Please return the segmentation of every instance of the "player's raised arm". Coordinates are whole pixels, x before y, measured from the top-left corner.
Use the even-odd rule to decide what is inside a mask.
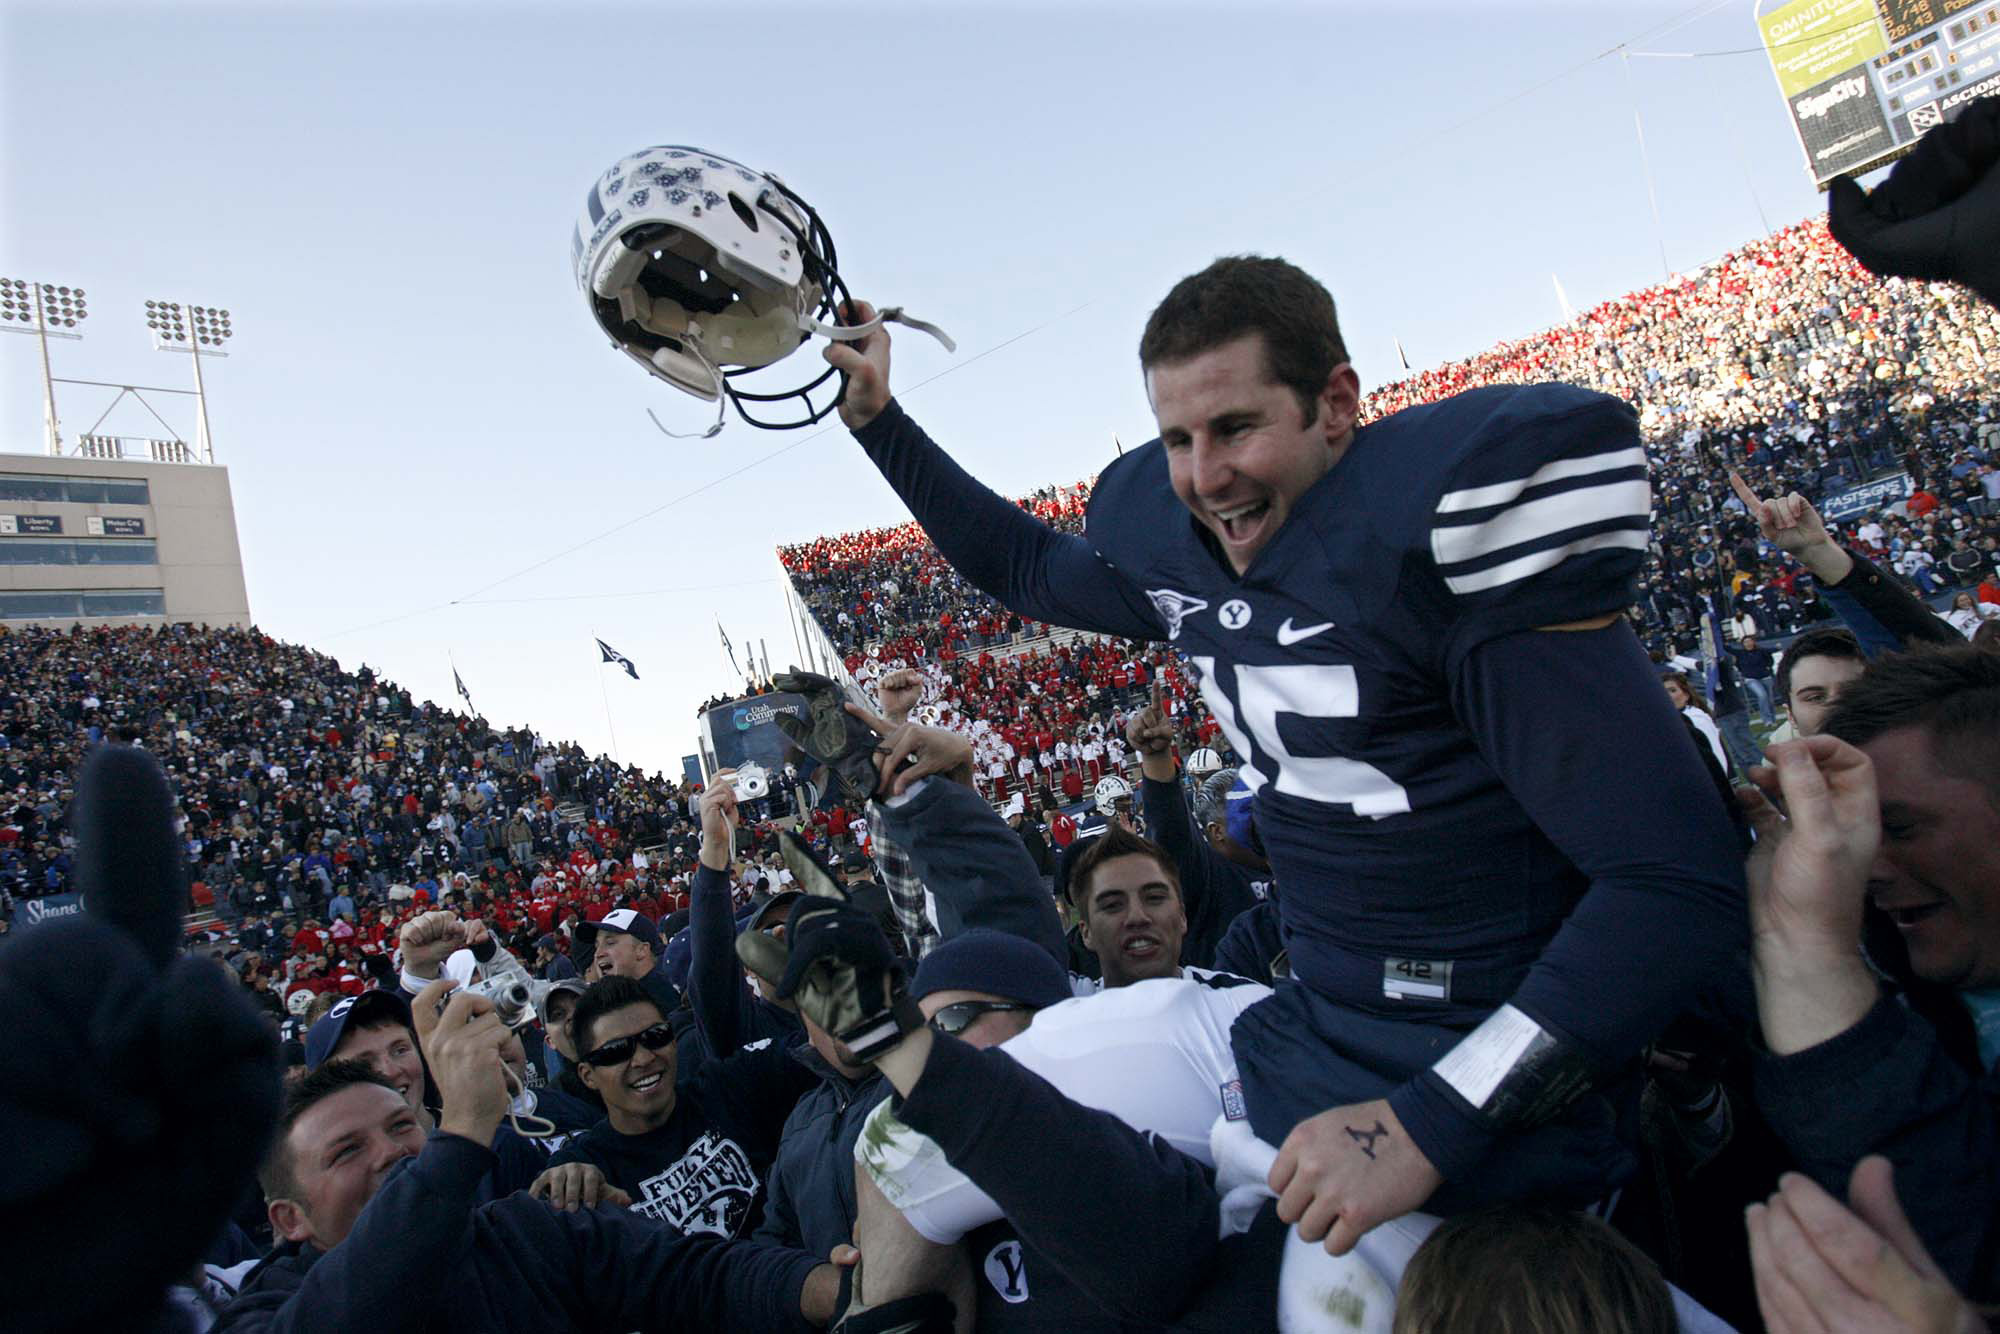
[[[890,393],[890,336],[885,326],[858,341],[829,343],[824,358],[850,377],[840,415],[947,560],[973,584],[1023,616],[1082,629],[1148,639],[1164,638],[1165,628],[1144,595],[1103,561],[1084,538],[1057,532],[973,478],[925,435]],[[865,323],[875,317],[874,307],[858,301],[844,312],[849,323]]]

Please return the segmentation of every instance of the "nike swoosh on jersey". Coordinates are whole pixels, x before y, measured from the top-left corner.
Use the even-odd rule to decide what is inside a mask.
[[[1327,622],[1305,627],[1294,628],[1291,617],[1287,617],[1276,633],[1277,642],[1282,646],[1289,647],[1324,631],[1333,628],[1334,622]]]

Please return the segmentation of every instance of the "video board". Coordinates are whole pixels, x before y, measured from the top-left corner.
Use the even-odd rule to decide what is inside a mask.
[[[1865,171],[1897,157],[1927,130],[1950,119],[1975,98],[2000,92],[2000,0],[1754,0],[1759,32],[1804,151],[1808,171],[1820,189],[1837,176]]]

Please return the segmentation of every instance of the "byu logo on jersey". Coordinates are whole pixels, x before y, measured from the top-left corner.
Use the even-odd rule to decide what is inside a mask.
[[[1029,1295],[1021,1243],[1017,1240],[1010,1239],[997,1245],[986,1258],[983,1266],[986,1277],[1000,1296],[1012,1305],[1027,1302]]]
[[[1208,607],[1207,601],[1169,589],[1147,590],[1147,596],[1167,625],[1169,640],[1177,639],[1185,617]]]
[[[1218,611],[1218,618],[1224,627],[1233,630],[1241,629],[1249,623],[1252,613],[1249,603],[1241,599],[1232,599],[1222,604]]]

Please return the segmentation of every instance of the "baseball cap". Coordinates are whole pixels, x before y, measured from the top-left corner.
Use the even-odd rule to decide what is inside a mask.
[[[798,890],[784,890],[773,894],[761,895],[752,899],[745,923],[747,929],[758,929],[769,914],[775,910],[784,910],[787,922],[791,905],[805,896]]]
[[[950,989],[985,992],[1038,1008],[1073,998],[1068,972],[1044,949],[1019,935],[977,927],[942,941],[921,961],[908,993],[914,999]]]
[[[312,1025],[305,1038],[306,1067],[310,1070],[316,1069],[332,1056],[351,1025],[364,1025],[382,1019],[390,1019],[415,1029],[408,1002],[397,991],[373,990],[340,1001]]]
[[[545,1027],[549,1024],[548,1013],[549,1002],[558,994],[568,994],[579,997],[586,991],[586,986],[580,979],[566,978],[551,983],[538,1001],[536,1007],[537,1017]]]
[[[659,948],[658,931],[654,921],[634,909],[624,908],[610,911],[600,921],[593,923],[585,922],[578,925],[575,939],[586,949],[595,949],[595,936],[601,929],[632,935],[657,952]]]
[[[865,871],[869,869],[869,861],[859,850],[849,850],[841,858],[840,866],[843,871]]]

